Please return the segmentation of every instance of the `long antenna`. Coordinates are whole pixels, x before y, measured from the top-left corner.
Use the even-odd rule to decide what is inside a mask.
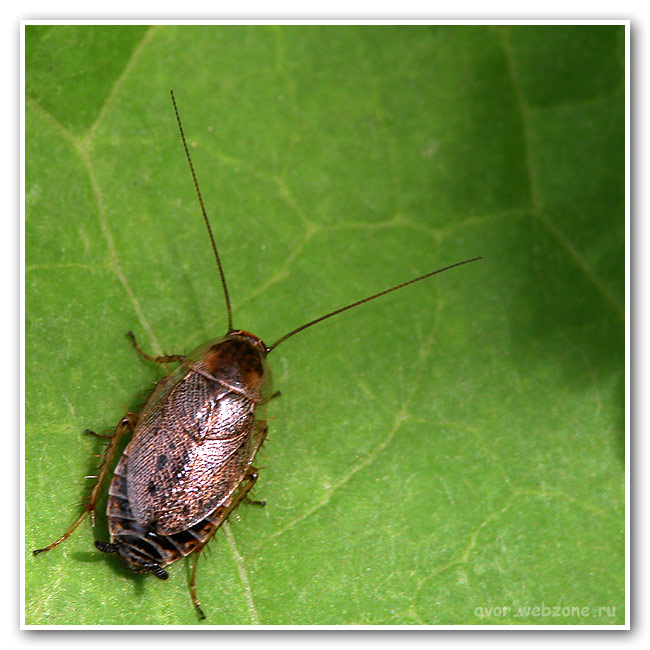
[[[170,90],[171,97],[184,149],[190,169],[201,210],[210,238],[212,247],[216,260],[221,280],[226,304],[228,319],[228,333],[233,332],[232,319],[232,311],[230,299],[225,276],[220,258],[211,227],[209,222],[193,165],[184,133],[173,90]]]
[[[296,334],[320,322],[343,312],[407,286],[423,280],[432,276],[462,265],[467,264],[482,259],[482,257],[476,257],[471,259],[465,260],[436,270],[428,273],[406,282],[397,285],[366,298],[360,300],[315,319],[291,331],[280,338],[267,348],[267,353],[269,353],[281,343]]]

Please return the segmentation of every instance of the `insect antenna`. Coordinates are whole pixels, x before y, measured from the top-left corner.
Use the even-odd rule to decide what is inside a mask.
[[[268,354],[281,343],[298,333],[322,321],[365,303],[425,279],[453,268],[473,262],[483,258],[479,256],[474,258],[455,263],[428,273],[392,287],[371,296],[355,302],[326,314],[307,323],[289,332],[281,337],[266,349]]]
[[[198,182],[186,140],[176,102],[173,90],[170,90],[171,98],[183,145],[193,180],[201,210],[208,232],[220,275],[222,285],[226,304],[228,320],[228,333],[233,332],[232,319],[232,312],[231,303],[224,272],[209,220],[208,219]]]

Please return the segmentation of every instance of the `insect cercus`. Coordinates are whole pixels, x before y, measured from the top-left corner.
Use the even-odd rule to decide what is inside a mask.
[[[100,491],[110,472],[120,438],[129,431],[132,436],[114,470],[108,493],[107,515],[111,541],[96,540],[95,545],[100,551],[116,554],[125,567],[136,573],[150,573],[163,580],[169,577],[164,567],[189,554],[195,554],[189,585],[192,602],[200,618],[205,618],[196,593],[196,568],[199,555],[217,530],[247,496],[259,476],[253,462],[267,434],[266,405],[274,395],[267,357],[278,345],[305,329],[345,311],[432,276],[482,258],[468,259],[425,274],[328,313],[288,332],[268,346],[254,334],[233,327],[231,303],[224,273],[189,152],[173,91],[171,96],[183,146],[217,264],[225,298],[228,326],[225,336],[206,342],[187,355],[151,356],[143,352],[130,332],[131,343],[144,359],[161,364],[178,362],[177,368],[160,380],[139,414],[128,413],[120,422],[112,434],[88,502],[80,516],[62,536],[48,546],[34,551],[34,555],[50,550],[68,538],[89,513],[93,517]]]

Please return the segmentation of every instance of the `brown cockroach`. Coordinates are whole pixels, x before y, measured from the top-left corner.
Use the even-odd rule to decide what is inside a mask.
[[[106,553],[115,553],[126,568],[138,574],[152,573],[163,581],[169,577],[164,567],[194,552],[194,558],[189,585],[192,602],[200,618],[205,618],[196,593],[196,569],[199,555],[217,530],[246,497],[258,478],[258,471],[252,464],[267,434],[266,405],[274,395],[267,357],[280,343],[311,326],[364,303],[453,268],[481,259],[474,257],[430,272],[323,315],[286,333],[269,346],[254,334],[233,328],[231,302],[221,261],[204,205],[174,96],[171,90],[171,98],[184,150],[217,265],[226,304],[228,327],[226,336],[206,342],[187,355],[151,356],[143,352],[132,333],[128,333],[134,348],[146,360],[160,364],[178,362],[178,367],[159,381],[140,414],[128,413],[108,437],[110,441],[88,502],[80,516],[62,536],[47,547],[33,551],[35,555],[50,550],[68,538],[90,513],[93,520],[97,500],[123,434],[130,430],[132,436],[114,470],[108,493],[107,515],[111,542],[95,540],[96,548]]]

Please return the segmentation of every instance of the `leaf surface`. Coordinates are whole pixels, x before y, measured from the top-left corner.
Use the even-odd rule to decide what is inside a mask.
[[[63,546],[36,558],[29,552],[57,538],[74,519],[102,446],[83,430],[109,431],[127,409],[138,411],[161,371],[137,357],[124,334],[131,329],[149,353],[181,353],[225,332],[226,322],[218,277],[175,125],[168,90],[174,89],[233,297],[236,326],[259,334],[268,343],[312,318],[427,271],[481,254],[484,258],[322,323],[282,344],[270,357],[280,398],[271,402],[269,438],[257,460],[262,472],[253,497],[269,503],[263,510],[244,505],[218,533],[199,565],[197,588],[210,624],[620,624],[624,622],[624,33],[622,27],[232,26],[136,27],[28,26],[26,40],[26,623],[31,624],[197,624],[187,591],[188,564],[172,565],[168,581],[130,574],[93,548],[93,538],[108,539],[102,503],[92,535],[87,521]],[[518,609],[543,605],[570,609],[560,616]]]

